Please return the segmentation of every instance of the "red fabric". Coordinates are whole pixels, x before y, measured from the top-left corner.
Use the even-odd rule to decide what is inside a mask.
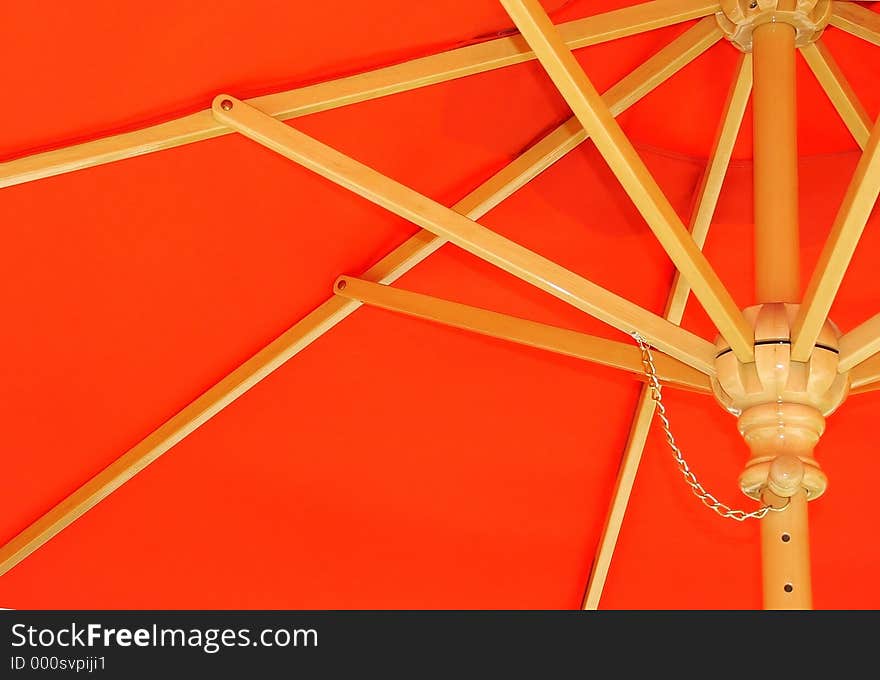
[[[613,370],[365,308],[323,337],[1,579],[0,606],[19,608],[214,608],[579,607],[640,386]],[[1,352],[0,541],[6,541],[326,298],[337,274],[358,274],[415,231],[414,227],[242,138],[227,137],[1,190]],[[392,0],[326,3],[222,2],[200,9],[169,2],[144,7],[95,1],[47,9],[20,3],[0,10],[7,33],[0,45],[8,101],[0,112],[0,155],[7,158],[206,107],[220,90],[247,97],[419,56],[511,27],[495,1],[416,3]],[[300,119],[293,125],[448,205],[452,204],[570,114],[539,66],[531,63]],[[718,520],[690,496],[656,431],[649,441],[602,602],[607,607],[760,607],[757,525]],[[672,266],[592,145],[586,143],[485,217],[483,223],[659,314],[672,279]],[[817,453],[832,483],[826,497],[811,505],[815,602],[820,608],[880,607],[880,547],[868,540],[875,524],[873,430],[880,393],[853,397],[831,420]],[[723,42],[620,118],[647,163],[685,221],[717,123],[737,53]],[[807,281],[858,157],[854,144],[804,63],[800,66],[803,277]],[[625,336],[449,245],[400,281],[406,288],[617,339]],[[735,482],[747,454],[734,423],[710,398],[668,391],[670,418],[697,472],[722,499],[747,506]],[[707,255],[741,307],[752,303],[750,129],[748,116],[708,242]],[[880,310],[875,268],[880,239],[876,215],[868,227],[832,315],[845,331]],[[603,90],[687,27],[676,26],[577,52],[589,75]],[[880,108],[878,49],[831,28],[825,39],[873,118]],[[559,22],[633,2],[544,2]],[[700,306],[690,303],[684,325],[709,338],[715,334]]]

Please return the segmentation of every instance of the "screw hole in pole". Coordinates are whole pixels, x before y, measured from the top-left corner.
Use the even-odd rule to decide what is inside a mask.
[[[788,543],[791,539],[791,536],[787,533],[783,533],[781,537],[782,542]]]
[[[794,589],[792,583],[788,583],[784,585],[784,591],[787,593],[791,593]]]
[[[341,290],[345,289],[346,285],[347,285],[345,280],[339,280],[337,284],[337,290]]]

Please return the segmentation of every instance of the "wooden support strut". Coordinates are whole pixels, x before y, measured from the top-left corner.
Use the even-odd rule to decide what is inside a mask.
[[[211,390],[180,414],[167,424],[158,430],[79,491],[54,509],[50,514],[55,513],[50,524],[45,522],[35,531],[36,524],[28,529],[24,534],[0,549],[0,574],[3,573],[59,531],[148,464],[175,443],[184,437],[250,387],[280,365],[291,355],[346,315],[358,305],[351,300],[339,301],[332,297],[327,306],[337,300],[336,313],[318,318],[308,320],[310,329],[299,334],[285,334],[283,344],[280,338]],[[797,593],[797,600],[789,597],[769,606],[776,608],[809,607],[809,572],[808,549],[804,548],[807,534],[806,517],[806,496],[800,492],[803,497],[803,513],[793,512],[800,504],[799,493],[790,496],[790,508],[782,513],[773,513],[767,518],[782,518],[774,523],[765,520],[762,524],[762,536],[765,532],[769,538],[764,539],[763,546],[765,561],[781,568],[775,570],[765,569],[765,603],[770,602],[766,598],[772,583],[768,585],[767,579],[769,574],[773,583],[781,579],[785,580],[782,590],[785,594]],[[23,181],[83,167],[143,153],[196,140],[183,134],[172,133],[169,127],[167,133],[163,131],[157,139],[138,138],[136,145],[133,139],[125,142],[127,147],[106,153],[100,152],[95,146],[84,156],[75,152],[60,156],[51,161],[42,158],[19,167],[28,169],[25,175],[12,175]],[[401,269],[411,266],[421,259],[426,251],[432,252],[444,242],[446,236],[456,242],[457,232],[446,233],[441,231],[441,235],[432,235],[422,231],[400,249],[401,253],[398,259]],[[703,366],[705,348],[692,342],[688,347],[692,350],[688,363],[692,366],[697,365],[702,372],[711,373],[713,369]],[[770,540],[773,535],[789,536],[789,540],[780,537],[780,543],[789,544],[794,536],[802,530],[805,540],[794,544],[797,550],[787,553],[779,551],[779,546],[771,545]],[[189,117],[192,123],[184,123],[180,130],[190,129],[186,125],[199,127],[198,134],[206,133],[204,114],[211,112],[202,112]],[[384,92],[359,94],[352,101],[356,101],[409,88],[408,84],[397,89],[394,85]],[[569,122],[564,134],[570,133],[568,144],[573,145],[577,143],[569,141],[576,137],[583,139],[587,135]],[[223,126],[217,126],[212,122],[213,128],[207,131],[207,136],[196,138],[201,139],[230,132]],[[687,355],[687,351],[682,348],[687,338],[679,336],[680,344],[671,343],[677,353]],[[380,203],[387,199],[380,194],[367,197]],[[658,337],[667,338],[671,337],[671,331],[659,326],[664,332]],[[794,567],[784,567],[785,559],[794,560]],[[0,186],[3,186],[3,174],[4,164],[0,164]],[[339,99],[325,108],[350,102]],[[878,358],[873,356],[871,360],[865,361],[861,366],[873,366],[872,360]],[[688,11],[695,11],[692,6],[700,3],[688,2]],[[448,79],[445,75],[429,82],[439,82],[443,79]],[[528,269],[524,268],[516,274],[529,274]],[[646,5],[656,5],[665,4],[662,0],[655,3],[646,3]],[[807,585],[806,590],[797,586],[804,581]],[[494,198],[486,197],[487,203],[497,202]],[[672,360],[672,366],[682,366],[677,360]],[[364,196],[364,188],[354,189]],[[547,283],[551,288],[554,283],[551,277]],[[647,322],[656,323],[649,317],[644,317]],[[691,368],[686,368],[695,375],[700,375]],[[418,212],[418,206],[407,206]],[[27,539],[24,543],[18,540],[23,536]],[[215,101],[214,117],[218,114]],[[429,83],[411,84],[416,87]],[[377,285],[369,282],[363,282],[370,286]],[[131,455],[138,449],[138,456]],[[840,5],[848,5],[852,3],[836,3]],[[52,165],[57,160],[61,165]],[[529,55],[519,61],[533,57]],[[668,25],[661,22],[656,25]],[[14,180],[8,183],[19,183]],[[388,278],[395,276],[389,273]],[[199,117],[197,124],[195,116]],[[178,125],[176,120],[172,125]],[[226,101],[233,101],[230,97]],[[420,220],[413,220],[421,224]],[[805,558],[798,555],[805,554]],[[38,157],[29,157],[33,160]],[[182,418],[185,412],[187,417]],[[83,145],[72,148],[77,149]],[[60,152],[47,152],[51,154]],[[599,363],[611,363],[605,361]]]
[[[872,356],[880,352],[880,312],[841,337],[840,342],[840,357],[839,370],[843,372],[847,371],[867,360]]]
[[[584,609],[593,610],[598,609],[642,456],[656,407],[649,386],[644,386],[641,392],[628,437],[602,533],[590,573],[583,604]],[[728,96],[711,154],[697,193],[690,224],[690,233],[701,250],[706,241],[752,89],[752,54],[742,54]],[[687,282],[676,272],[664,315],[673,323],[680,324],[690,292]]]
[[[753,103],[754,113],[755,296],[759,303],[800,302],[800,255],[799,240],[796,70],[796,29],[786,23],[766,23],[756,28],[753,35],[754,79]],[[783,512],[769,512],[761,521],[761,547],[764,605],[766,609],[802,609],[811,607],[809,537],[806,492],[799,487],[801,478],[784,488],[776,490],[787,497],[782,499],[768,492],[765,501],[778,506],[789,503]],[[771,465],[771,471],[790,461],[792,451],[784,446],[776,449],[768,448],[768,455],[777,457]]]
[[[846,193],[809,283],[792,330],[792,358],[796,361],[806,361],[810,356],[836,296],[865,227],[880,194],[880,119],[875,124]]]
[[[206,391],[35,521],[0,548],[0,575],[7,572],[222,410],[360,307],[361,303],[334,295]],[[565,123],[518,157],[455,205],[454,209],[474,218],[482,216],[576,146],[585,137],[582,128],[576,124]],[[438,250],[446,241],[423,229],[361,275],[371,281],[391,283]]]

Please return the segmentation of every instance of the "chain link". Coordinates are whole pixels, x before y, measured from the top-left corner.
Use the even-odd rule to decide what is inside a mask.
[[[691,470],[673,436],[666,410],[662,400],[662,387],[658,378],[650,345],[639,333],[633,331],[632,336],[638,344],[642,354],[642,361],[650,389],[652,398],[656,404],[656,413],[659,419],[667,441],[676,462],[687,483],[696,497],[706,506],[722,517],[741,522],[750,519],[760,519],[764,517],[770,512],[778,512],[786,509],[788,504],[778,508],[771,505],[764,505],[757,510],[750,512],[734,509],[723,503],[705,489]]]

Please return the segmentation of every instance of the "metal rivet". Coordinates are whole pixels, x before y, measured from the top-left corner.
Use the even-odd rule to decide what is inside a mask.
[[[222,110],[227,111],[231,110],[233,107],[233,103],[230,99],[225,99],[221,101],[220,106]]]
[[[787,593],[791,593],[793,590],[793,586],[791,583],[787,583],[784,587],[784,591]]]
[[[790,535],[787,533],[783,533],[781,537],[781,540],[786,543],[790,541],[791,539]]]
[[[750,3],[749,7],[750,9],[754,9],[758,7],[758,2],[756,1],[754,1]]]

